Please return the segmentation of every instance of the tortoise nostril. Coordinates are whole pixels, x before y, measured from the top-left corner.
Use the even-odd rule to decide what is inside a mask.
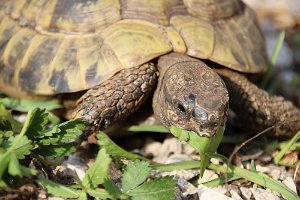
[[[188,99],[193,102],[195,101],[196,97],[194,94],[189,94]]]
[[[184,113],[186,112],[186,110],[182,104],[180,103],[179,102],[177,106],[180,111]]]

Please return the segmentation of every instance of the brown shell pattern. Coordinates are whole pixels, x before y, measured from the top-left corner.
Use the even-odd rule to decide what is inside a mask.
[[[266,67],[266,56],[264,52],[264,41],[253,14],[240,0],[158,0],[152,1],[142,0],[6,0],[0,0],[0,90],[15,96],[20,96],[28,94],[47,95],[84,90],[101,83],[121,69],[140,65],[152,59],[172,51],[187,54],[193,57],[211,60],[222,65],[242,72],[257,73],[265,71]]]

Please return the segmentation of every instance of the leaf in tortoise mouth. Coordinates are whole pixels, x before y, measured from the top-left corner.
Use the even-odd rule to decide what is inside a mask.
[[[225,126],[220,126],[216,134],[215,134],[211,137],[200,136],[198,133],[181,129],[174,126],[171,126],[170,130],[172,134],[180,140],[185,141],[195,148],[198,152],[201,158],[200,165],[200,175],[202,178],[205,169],[206,169],[209,163],[210,158],[207,154],[214,153],[215,153],[222,139],[225,128]]]

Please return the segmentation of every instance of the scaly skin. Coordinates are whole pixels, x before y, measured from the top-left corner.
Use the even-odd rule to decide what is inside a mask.
[[[136,67],[121,70],[120,72],[113,76],[104,83],[94,87],[86,92],[77,102],[78,105],[74,112],[74,118],[81,118],[89,123],[94,130],[108,128],[108,126],[112,123],[134,112],[144,103],[147,98],[153,91],[156,85],[157,79],[157,70],[152,63],[146,63],[146,64]]]
[[[267,128],[274,126],[274,128],[268,132],[276,136],[282,136],[289,137],[293,136],[296,132],[300,130],[300,110],[289,101],[285,99],[281,96],[271,96],[265,91],[259,88],[255,85],[249,81],[248,81],[246,77],[240,74],[229,69],[221,68],[223,69],[217,69],[218,74],[222,77],[227,87],[229,92],[230,102],[230,107],[235,111],[238,116],[238,118],[243,125],[255,133],[262,131]]]

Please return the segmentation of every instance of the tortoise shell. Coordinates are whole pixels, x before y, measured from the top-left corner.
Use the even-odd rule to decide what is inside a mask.
[[[122,69],[140,65],[153,59],[172,51],[181,53],[202,59],[207,59],[240,72],[253,73],[260,73],[266,70],[266,62],[264,50],[264,40],[256,21],[253,12],[240,1],[236,0],[156,0],[150,1],[144,0],[11,0],[0,0],[0,90],[15,96],[22,96],[26,94],[47,95],[85,90],[103,82]]]

